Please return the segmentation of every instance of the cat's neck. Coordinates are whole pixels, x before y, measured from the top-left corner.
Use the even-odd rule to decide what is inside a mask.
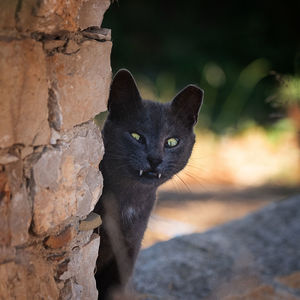
[[[108,211],[110,216],[118,216],[122,221],[122,229],[124,235],[131,240],[131,235],[139,238],[136,244],[139,244],[142,237],[151,212],[155,203],[157,186],[153,185],[147,185],[131,179],[125,176],[120,176],[117,180],[109,175],[110,170],[104,167],[105,164],[102,164],[101,169],[104,179],[104,187],[102,196],[100,201],[101,205],[99,208],[100,215],[105,219]],[[117,224],[119,222],[116,218]]]
[[[104,160],[101,166],[101,170],[104,178],[104,187],[111,192],[117,196],[120,200],[125,199],[129,201],[128,199],[135,199],[138,197],[139,199],[153,197],[155,198],[156,191],[158,187],[157,185],[145,184],[133,179],[126,176],[119,176],[116,178],[110,177],[111,171],[106,165]]]

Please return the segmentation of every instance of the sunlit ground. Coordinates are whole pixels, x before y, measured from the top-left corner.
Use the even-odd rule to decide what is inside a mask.
[[[147,247],[156,242],[166,240],[178,235],[205,231],[215,226],[244,216],[249,213],[261,208],[270,202],[282,200],[288,196],[300,192],[300,169],[299,150],[297,146],[297,133],[286,119],[271,129],[266,130],[256,126],[252,126],[238,134],[218,137],[210,132],[198,132],[196,145],[188,166],[171,181],[160,188],[158,195],[158,202],[150,220],[148,228],[143,241],[143,247]]]

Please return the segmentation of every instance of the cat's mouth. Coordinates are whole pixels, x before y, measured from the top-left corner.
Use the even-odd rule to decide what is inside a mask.
[[[162,174],[156,171],[152,170],[139,170],[139,176],[142,177],[143,177],[151,179],[155,178],[160,179],[162,175]]]

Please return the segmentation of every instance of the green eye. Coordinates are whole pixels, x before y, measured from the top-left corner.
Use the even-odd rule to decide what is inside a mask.
[[[132,134],[131,132],[131,136],[136,140],[139,141],[141,137],[140,135],[134,132]]]
[[[177,146],[177,145],[179,141],[179,139],[177,138],[169,138],[168,140],[167,138],[166,145],[167,147],[171,148]]]

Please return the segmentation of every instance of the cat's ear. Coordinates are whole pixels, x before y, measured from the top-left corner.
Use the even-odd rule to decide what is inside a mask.
[[[197,121],[199,111],[201,107],[203,101],[204,91],[195,85],[188,85],[175,96],[171,103],[171,108],[175,115],[183,121],[187,126],[191,127],[195,125]]]
[[[110,89],[110,93],[108,101],[108,109],[111,116],[116,117],[132,112],[134,110],[138,109],[141,103],[141,98],[137,86],[133,77],[129,71],[125,69],[120,69],[115,75],[112,81]]]

